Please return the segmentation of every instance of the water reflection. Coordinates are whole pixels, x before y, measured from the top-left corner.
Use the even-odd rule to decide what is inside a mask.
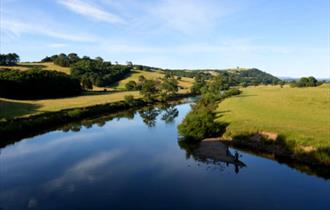
[[[153,106],[147,107],[140,109],[133,109],[121,112],[115,114],[111,114],[106,116],[98,117],[94,119],[89,119],[83,120],[78,122],[70,123],[62,127],[61,130],[67,132],[69,131],[78,132],[84,127],[90,129],[95,123],[98,127],[102,127],[109,121],[115,119],[119,120],[124,118],[129,119],[133,119],[137,112],[143,120],[144,124],[149,127],[156,127],[157,117],[161,115],[160,119],[166,123],[173,123],[175,118],[178,117],[179,113],[178,109],[176,108],[176,104],[162,104],[158,106]]]
[[[180,148],[186,151],[186,159],[192,158],[196,161],[201,162],[208,165],[207,169],[218,169],[222,171],[227,167],[234,164],[234,171],[237,175],[242,167],[246,167],[245,163],[239,160],[241,156],[237,150],[233,155],[230,151],[228,146],[215,139],[209,139],[203,141],[199,143],[192,144],[182,140],[178,141]]]

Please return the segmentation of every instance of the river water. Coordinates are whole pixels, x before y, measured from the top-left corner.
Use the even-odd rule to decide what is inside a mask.
[[[242,165],[237,165],[216,159],[201,157],[179,143],[178,139],[177,126],[190,109],[190,103],[163,108],[147,108],[141,111],[122,114],[119,118],[107,117],[69,125],[60,130],[52,131],[35,137],[24,139],[16,143],[0,149],[0,210],[45,209],[170,209],[280,209],[296,209],[303,210],[330,209],[330,181],[321,177],[308,175],[278,162],[238,150],[229,147],[228,155],[232,158],[237,151]]]

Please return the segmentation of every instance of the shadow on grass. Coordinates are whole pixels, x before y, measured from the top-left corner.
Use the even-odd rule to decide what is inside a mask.
[[[0,119],[11,119],[15,117],[19,117],[25,115],[36,113],[38,109],[40,107],[39,105],[23,102],[17,102],[1,100],[0,98]]]
[[[47,66],[40,64],[20,64],[18,65],[17,66],[17,67],[32,68],[44,68]]]
[[[330,179],[330,171],[327,169],[330,165],[330,148],[328,147],[319,148],[309,151],[304,151],[301,146],[292,141],[288,141],[284,135],[280,135],[274,140],[267,139],[265,136],[260,135],[260,133],[255,133],[251,134],[245,134],[234,136],[232,141],[228,143],[233,146],[268,158],[273,159],[280,163],[283,163],[301,172],[311,175],[315,175],[321,177],[325,179]]]
[[[111,88],[116,88],[119,84],[119,82],[128,78],[131,76],[132,76],[132,74],[136,73],[140,73],[134,70],[131,70],[131,71],[121,78],[119,81],[115,82],[108,87]]]

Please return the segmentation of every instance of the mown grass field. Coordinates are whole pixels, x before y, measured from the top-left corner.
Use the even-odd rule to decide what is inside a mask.
[[[311,149],[330,147],[330,85],[324,85],[314,88],[293,88],[286,86],[282,88],[278,86],[264,86],[243,88],[241,95],[227,99],[220,103],[217,111],[219,115],[218,120],[228,122],[229,125],[224,136],[231,137],[240,135],[251,134],[262,131],[276,133],[284,136],[287,142],[295,142],[299,146]]]
[[[129,81],[133,81],[138,82],[138,78],[141,76],[143,76],[147,79],[159,79],[163,77],[164,75],[162,72],[158,71],[147,71],[133,70],[133,72],[126,78],[120,81],[116,84],[113,87],[117,89],[124,90],[125,88],[125,84],[129,82]],[[192,85],[194,80],[192,78],[182,77],[180,81],[179,82],[179,86],[180,86],[184,89],[190,89],[190,88]]]
[[[26,116],[40,113],[57,111],[65,109],[74,108],[84,107],[89,106],[100,104],[104,104],[117,101],[123,100],[125,95],[132,95],[136,98],[140,97],[138,91],[124,91],[126,92],[103,93],[88,95],[66,98],[55,99],[37,100],[15,100],[0,98],[0,119],[6,118],[10,118],[22,116]]]
[[[70,68],[68,67],[63,67],[53,64],[55,63],[49,62],[22,62],[15,66],[0,66],[0,69],[11,69],[26,70],[33,68],[40,68],[46,70],[53,70],[61,72],[68,74],[70,74]]]

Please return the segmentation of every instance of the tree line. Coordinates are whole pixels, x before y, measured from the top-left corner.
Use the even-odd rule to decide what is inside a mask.
[[[321,85],[322,83],[320,82],[315,78],[311,76],[309,77],[303,77],[296,81],[295,80],[291,82],[290,86],[293,87],[315,87]]]
[[[75,53],[71,53],[67,55],[63,53],[58,55],[54,55],[50,57],[45,57],[41,62],[54,62],[54,64],[64,67],[70,67],[71,75],[81,81],[83,88],[88,90],[93,88],[93,85],[100,87],[104,87],[113,85],[116,82],[122,79],[130,73],[133,67],[133,65],[130,61],[127,65],[113,64],[109,61],[104,61],[101,57],[91,58],[87,56],[80,57]]]
[[[150,79],[146,79],[143,75],[139,76],[138,81],[138,82],[133,81],[133,80],[126,83],[126,89],[129,90],[138,90],[143,97],[143,98],[146,102],[159,101],[165,101],[171,97],[175,96],[177,93],[179,89],[178,82],[176,78],[172,75],[170,74],[166,74],[163,78],[156,80]],[[128,102],[134,99],[130,96],[125,98]]]
[[[7,54],[0,54],[0,65],[9,66],[13,66],[17,64],[20,60],[19,56],[15,53],[9,53]]]
[[[78,79],[75,79],[70,76],[60,72],[43,70],[37,69],[33,69],[24,71],[16,70],[0,70],[0,97],[19,99],[35,99],[52,98],[56,98],[72,96],[79,95],[82,91],[80,83]]]

